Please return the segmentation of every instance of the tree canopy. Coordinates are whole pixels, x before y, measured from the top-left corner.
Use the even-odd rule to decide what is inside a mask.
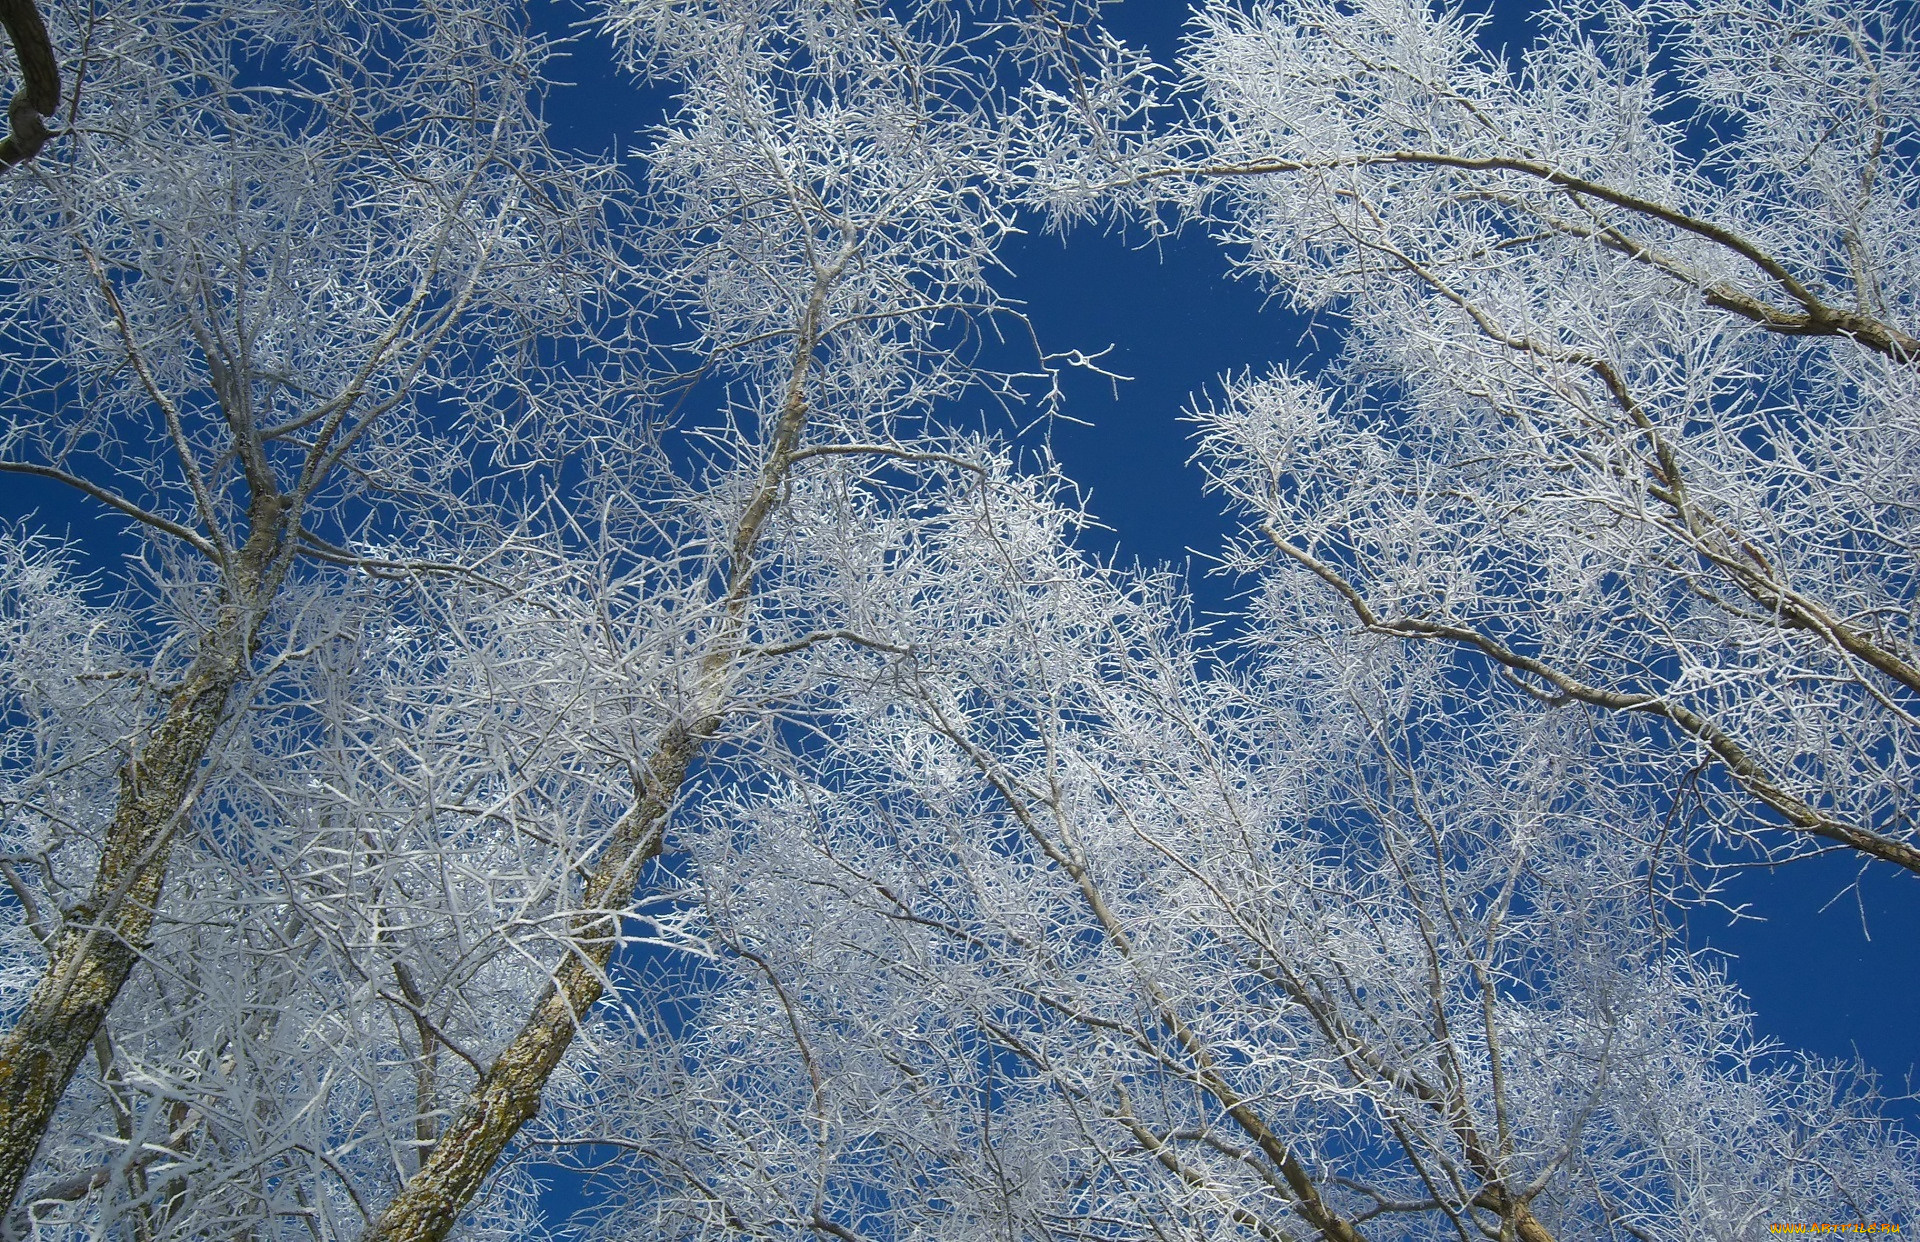
[[[1511,53],[1471,13],[1404,0],[1205,1],[1167,66],[1109,31],[1096,4],[835,0],[603,0],[572,33],[510,1],[137,3],[0,6],[23,68],[0,175],[1,474],[55,488],[120,534],[82,537],[17,509],[0,533],[0,1235],[23,1238],[801,1237],[906,1239],[1748,1239],[1787,1225],[1920,1222],[1920,1144],[1873,1073],[1764,1039],[1733,974],[1691,931],[1741,869],[1843,855],[1908,887],[1919,869],[1920,16],[1892,0],[1553,0]],[[1116,562],[1047,439],[1074,369],[1119,383],[1093,342],[1053,342],[1026,317],[1004,256],[1029,229],[1079,245],[1101,227],[1140,241],[1199,233],[1325,339],[1282,366],[1195,377],[1193,457],[1237,532],[1210,554],[1238,588],[1231,616],[1198,618],[1183,573]],[[592,45],[661,105],[620,159],[566,151],[548,130],[570,47]]]

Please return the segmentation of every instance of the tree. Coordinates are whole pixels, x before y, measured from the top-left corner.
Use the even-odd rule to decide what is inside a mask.
[[[653,623],[668,598],[683,601],[675,656],[653,666],[621,664],[614,701],[646,703],[648,721],[626,732],[634,749],[619,756],[632,798],[612,826],[579,851],[580,888],[557,894],[569,934],[528,1016],[457,1105],[421,1165],[368,1231],[369,1240],[445,1237],[539,1101],[589,1012],[605,993],[619,929],[647,862],[663,850],[668,817],[696,765],[722,771],[728,749],[753,754],[778,732],[806,682],[786,686],[778,659],[828,644],[873,642],[860,627],[871,597],[824,590],[889,554],[866,544],[865,527],[918,522],[927,497],[880,481],[902,466],[968,470],[967,460],[936,427],[915,432],[930,407],[971,390],[1015,396],[1014,380],[970,363],[967,342],[1002,310],[987,280],[995,246],[1011,228],[1013,182],[1005,161],[1005,60],[1044,54],[1052,36],[1012,22],[970,34],[960,13],[938,4],[896,13],[849,4],[804,2],[776,7],[647,2],[610,5],[605,21],[631,66],[677,83],[678,111],[649,154],[651,283],[662,307],[689,323],[694,351],[729,382],[729,402],[718,425],[700,428],[705,482],[685,501],[700,523],[692,531],[649,515],[647,538],[680,527],[644,572],[633,617],[607,610],[605,590],[595,591],[595,647],[632,651],[628,626]],[[615,493],[609,505],[642,504],[632,493]]]
[[[152,1024],[121,1039],[152,1102],[126,1109],[108,1086],[93,1102],[98,1118],[130,1113],[129,1137],[77,1116],[54,1187],[100,1194],[66,1218],[170,1234],[294,1228],[389,1237],[441,1237],[462,1215],[573,1046],[582,1019],[605,993],[628,917],[647,913],[643,881],[689,773],[740,763],[788,725],[789,702],[810,692],[803,652],[863,642],[858,580],[889,555],[866,531],[914,530],[951,473],[973,487],[975,449],[922,423],[929,406],[967,390],[1017,398],[1019,376],[997,376],[968,357],[1000,308],[984,278],[1012,214],[1001,78],[957,13],[933,6],[905,21],[844,4],[795,4],[772,12],[695,4],[628,6],[610,18],[635,64],[681,87],[676,120],[646,154],[650,180],[631,244],[647,265],[627,268],[661,317],[691,331],[685,351],[724,388],[722,406],[674,447],[596,374],[580,374],[567,479],[520,499],[520,518],[471,531],[452,521],[417,533],[416,561],[486,569],[388,592],[377,608],[337,592],[310,605],[325,627],[299,630],[302,653],[249,723],[250,754],[237,757],[201,804],[206,828],[138,986]],[[530,1199],[510,1174],[473,1226],[523,1232]],[[1024,26],[991,33],[1006,56],[1034,54]]]
[[[881,1237],[1053,1232],[1358,1236],[1757,1236],[1767,1221],[1841,1212],[1864,1222],[1913,1210],[1914,1149],[1844,1068],[1791,1062],[1756,1042],[1726,981],[1686,952],[1661,903],[1685,892],[1693,816],[1779,860],[1834,842],[1907,867],[1912,356],[1905,231],[1912,221],[1909,34],[1899,10],[1567,7],[1516,81],[1450,15],[1389,5],[1207,10],[1192,49],[1192,114],[1172,136],[1095,134],[1064,157],[1063,212],[1104,188],[1218,220],[1255,271],[1351,319],[1350,349],[1326,390],[1288,374],[1235,380],[1200,420],[1214,478],[1253,519],[1238,566],[1268,580],[1239,652],[1217,673],[1185,647],[1164,589],[1130,608],[1055,551],[1009,556],[998,608],[975,602],[963,645],[903,625],[890,640],[913,649],[912,688],[848,707],[831,756],[712,805],[687,900],[706,911],[727,978],[690,1034],[664,1018],[617,1082],[613,1115],[559,1140],[621,1153],[634,1178],[606,1228]]]
[[[1650,797],[1620,789],[1562,716],[1474,710],[1487,688],[1454,658],[1388,659],[1365,638],[1302,642],[1291,581],[1277,574],[1249,619],[1248,649],[1227,666],[1205,660],[1178,619],[1177,584],[1105,572],[1063,546],[1075,519],[1034,490],[998,494],[967,535],[984,572],[965,590],[935,562],[901,569],[940,584],[904,597],[949,601],[874,621],[903,657],[868,650],[866,676],[845,675],[808,717],[833,743],[790,753],[784,771],[722,782],[688,810],[686,894],[717,960],[674,1017],[608,1015],[598,1068],[546,1141],[583,1150],[613,1190],[604,1236],[817,1233],[839,1237],[1155,1236],[1492,1237],[1752,1237],[1776,1219],[1901,1219],[1920,1192],[1916,1148],[1850,1070],[1783,1057],[1753,1038],[1738,995],[1672,931],[1647,869],[1664,818]]]
[[[1391,639],[1460,644],[1503,673],[1498,693],[1584,714],[1621,779],[1666,788],[1677,830],[1734,841],[1772,861],[1837,847],[1920,871],[1914,820],[1914,465],[1920,402],[1913,233],[1920,193],[1915,14],[1907,6],[1745,3],[1563,5],[1541,11],[1542,37],[1513,68],[1481,47],[1462,15],[1395,3],[1204,9],[1187,56],[1194,110],[1178,175],[1247,271],[1349,323],[1345,356],[1323,379],[1286,372],[1235,377],[1200,412],[1203,461],[1248,521],[1242,565],[1280,555],[1330,590],[1319,626],[1352,625]]]
[[[276,650],[225,746],[194,758],[199,794],[99,1065],[55,1119],[40,1184],[10,1227],[79,1235],[427,1238],[540,1234],[539,1173],[557,1159],[600,1180],[599,1232],[886,1237],[1750,1237],[1776,1218],[1904,1219],[1920,1204],[1920,1154],[1856,1069],[1787,1056],[1754,1039],[1740,998],[1670,922],[1698,843],[1674,838],[1675,799],[1639,765],[1699,731],[1650,738],[1539,705],[1545,673],[1462,637],[1355,619],[1362,561],[1308,542],[1286,520],[1341,514],[1347,489],[1296,487],[1300,427],[1342,444],[1333,406],[1295,377],[1239,381],[1202,421],[1209,461],[1272,552],[1241,559],[1260,587],[1229,644],[1195,629],[1175,577],[1106,568],[1074,546],[1083,518],[1044,457],[952,429],[947,404],[1023,391],[978,351],[992,324],[1018,323],[990,276],[1024,198],[1218,213],[1279,253],[1301,236],[1246,212],[1310,161],[1216,158],[1249,109],[1196,93],[1188,122],[1163,135],[1142,123],[1152,69],[1074,12],[729,0],[635,0],[606,14],[632,65],[679,92],[617,255],[573,288],[628,280],[593,333],[530,262],[531,292],[442,377],[508,415],[413,469],[448,517],[340,499],[321,555],[390,577],[286,577],[254,626]],[[52,834],[114,808],[120,739],[157,711],[138,674],[163,662],[142,598],[96,599],[40,544],[0,545],[10,710],[36,721],[7,773]],[[1476,375],[1437,422],[1418,368],[1365,369],[1397,328],[1355,310],[1348,392],[1385,394],[1390,423],[1344,462],[1358,495],[1404,501],[1395,455],[1470,420]],[[1586,364],[1497,342],[1516,369],[1528,425],[1611,392]],[[1270,65],[1217,31],[1304,38],[1281,11],[1209,10],[1195,71],[1237,89]],[[672,394],[680,424],[636,398],[619,348],[645,331],[694,361]],[[174,449],[175,506],[108,502],[180,542],[213,539]],[[470,479],[481,446],[530,425],[547,459],[518,479]],[[1392,49],[1455,47],[1458,22],[1397,9]],[[1328,247],[1353,309],[1374,292],[1434,287],[1349,263]],[[1659,424],[1605,459],[1678,478]],[[549,309],[568,339],[506,353],[532,307]],[[1644,242],[1619,255],[1659,296],[1680,278]],[[1730,767],[1697,778],[1704,799],[1779,789]],[[207,509],[251,497],[243,436]],[[1468,248],[1487,263],[1567,242],[1578,233]],[[1897,714],[1903,699],[1863,673],[1840,691]],[[1902,376],[1892,319],[1863,374]],[[1372,57],[1327,92],[1342,107],[1387,61]],[[16,881],[28,947],[47,884]],[[405,161],[369,172],[367,189],[412,193]],[[309,95],[276,118],[352,125]],[[1330,175],[1426,164],[1338,155]],[[1673,315],[1738,315],[1697,287]],[[370,244],[346,256],[361,283],[391,260]],[[1311,204],[1363,201],[1315,181]],[[196,217],[167,201],[150,224]]]
[[[301,649],[286,645],[326,594],[296,562],[400,573],[435,568],[345,546],[395,535],[393,496],[447,496],[457,476],[481,464],[472,440],[446,436],[435,406],[479,411],[537,387],[545,364],[531,345],[540,326],[566,322],[603,275],[591,172],[576,173],[546,153],[535,111],[541,45],[518,32],[508,7],[477,2],[320,13],[304,5],[73,7],[53,14],[72,89],[57,154],[14,169],[5,180],[7,416],[0,434],[0,470],[58,481],[140,525],[149,539],[142,586],[125,597],[113,623],[120,643],[45,666],[8,706],[39,731],[8,773],[7,851],[38,874],[8,876],[23,911],[39,911],[45,962],[0,1045],[0,1195],[9,1205],[84,1053],[96,1050],[104,1081],[125,1077],[102,1022],[150,938],[172,855],[233,737],[246,733],[245,707]],[[18,578],[22,616],[44,611],[45,571]]]

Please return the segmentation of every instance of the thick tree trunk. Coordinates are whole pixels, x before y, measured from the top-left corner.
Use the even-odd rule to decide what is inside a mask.
[[[530,1016],[468,1096],[420,1168],[362,1237],[362,1242],[420,1242],[445,1238],[518,1130],[537,1113],[544,1086],[569,1047],[581,1021],[603,993],[603,977],[617,941],[618,907],[629,899],[642,867],[659,852],[665,817],[705,736],[719,723],[710,714],[700,721],[672,727],[654,750],[637,803],[623,819],[588,884],[582,913],[576,917],[577,951],[560,966]]]
[[[98,870],[86,902],[68,911],[45,970],[15,1025],[0,1041],[0,1203],[10,1207],[72,1075],[129,974],[152,925],[176,825],[184,817],[204,758],[235,686],[247,671],[248,627],[236,615],[230,631],[213,634],[144,746],[121,770],[119,797]]]
[[[152,927],[176,830],[189,812],[204,761],[236,687],[248,675],[262,617],[285,572],[281,533],[285,508],[275,496],[256,499],[253,532],[227,570],[225,601],[163,716],[119,774],[119,793],[94,880],[86,901],[66,911],[47,966],[14,1026],[0,1038],[0,1214],[11,1207],[78,1063],[90,1047],[121,987],[127,980]]]

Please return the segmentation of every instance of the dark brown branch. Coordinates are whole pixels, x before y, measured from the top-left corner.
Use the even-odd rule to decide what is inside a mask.
[[[48,31],[32,0],[0,0],[0,23],[5,25],[20,63],[23,85],[13,96],[8,109],[10,132],[0,143],[0,171],[34,157],[52,134],[45,122],[59,107],[61,89],[60,78]]]
[[[394,961],[393,971],[413,1020],[421,1050],[415,1069],[416,1087],[415,1117],[416,1169],[425,1162],[437,1135],[436,1119],[433,1110],[437,1072],[437,1043],[444,1043],[483,1076],[486,1068],[445,1037],[428,1016],[425,999],[405,962]]]
[[[297,551],[299,555],[339,566],[358,569],[371,576],[392,579],[399,579],[415,575],[460,576],[510,594],[514,590],[509,584],[487,577],[469,566],[454,562],[394,560],[360,555],[330,542],[302,527],[298,534],[299,544]]]
[[[52,467],[20,462],[0,461],[0,472],[21,473],[56,481],[78,490],[118,511],[186,542],[211,559],[219,560],[215,546],[199,534],[180,524],[150,512],[112,492],[71,473]]]

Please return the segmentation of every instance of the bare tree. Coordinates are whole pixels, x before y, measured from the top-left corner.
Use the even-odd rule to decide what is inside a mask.
[[[910,1237],[1088,1236],[1401,1238],[1760,1237],[1771,1220],[1903,1218],[1920,1192],[1920,1153],[1855,1070],[1785,1056],[1753,1038],[1740,997],[1666,925],[1646,864],[1664,824],[1657,804],[1614,783],[1564,716],[1483,708],[1485,686],[1447,649],[1388,659],[1365,636],[1333,643],[1301,631],[1289,576],[1277,574],[1246,620],[1251,646],[1225,665],[1196,650],[1180,619],[1177,583],[1105,573],[1069,550],[1076,518],[1033,480],[997,478],[949,546],[983,570],[964,582],[940,558],[898,557],[889,576],[935,604],[872,620],[902,656],[867,647],[807,707],[816,738],[750,781],[728,772],[690,810],[681,894],[714,962],[660,987],[662,1013],[604,1014],[595,1069],[538,1137],[576,1153],[607,1189],[603,1235]]]
[[[1114,195],[1215,220],[1254,270],[1351,320],[1351,346],[1329,383],[1246,376],[1199,419],[1214,480],[1254,518],[1234,565],[1267,578],[1240,647],[1212,666],[1179,631],[1177,587],[1108,583],[1051,544],[996,534],[1000,594],[972,598],[963,640],[898,619],[887,639],[913,653],[828,725],[833,747],[794,755],[780,779],[706,799],[687,902],[704,911],[723,982],[697,1000],[704,1021],[639,1020],[651,1044],[579,1117],[546,1141],[579,1148],[617,1188],[606,1231],[891,1236],[1748,1237],[1801,1215],[1895,1220],[1914,1210],[1917,1153],[1857,1070],[1783,1056],[1753,1037],[1738,993],[1670,927],[1663,902],[1685,889],[1694,815],[1779,859],[1836,843],[1909,866],[1911,508],[1910,137],[1908,18],[1899,10],[1568,6],[1519,77],[1486,53],[1465,21],[1415,4],[1206,10],[1190,51],[1190,114],[1173,132],[1089,127],[1046,168],[1067,216]],[[1066,104],[1151,75],[1115,50]],[[1754,801],[1787,837],[1752,838]]]
[[[861,597],[822,590],[875,557],[864,532],[917,521],[916,470],[977,482],[975,449],[920,424],[932,405],[966,390],[1016,400],[1020,381],[972,361],[1001,308],[984,279],[1012,217],[1005,65],[1048,55],[1060,32],[1020,22],[969,29],[967,16],[935,5],[904,19],[842,4],[801,4],[766,13],[721,6],[630,6],[608,19],[636,66],[682,87],[679,117],[646,155],[651,183],[632,239],[656,306],[692,332],[683,348],[724,401],[664,453],[651,424],[573,356],[565,441],[585,484],[517,496],[518,520],[463,523],[468,448],[389,441],[351,464],[377,486],[416,490],[455,514],[304,537],[313,553],[400,580],[378,592],[314,587],[282,610],[274,682],[199,782],[197,821],[157,936],[139,944],[138,1019],[118,1028],[23,1226],[178,1236],[251,1230],[438,1237],[467,1209],[602,996],[629,918],[649,909],[636,889],[690,769],[788,727],[780,705],[806,688],[812,664],[784,658],[863,642]],[[454,367],[433,379],[472,398],[539,365],[524,347],[472,375]],[[507,1179],[473,1226],[517,1234],[530,1226],[525,1179]],[[528,265],[526,279],[564,295],[603,279]],[[394,256],[372,243],[351,251],[371,265],[329,289],[384,275]],[[121,510],[185,540],[196,528],[128,501]],[[408,553],[371,554],[401,529]],[[486,432],[511,441],[521,424],[503,419]],[[846,510],[859,493],[878,498],[857,518]],[[244,452],[210,455],[231,471]]]
[[[11,1203],[83,1054],[95,1049],[105,1079],[120,1078],[102,1022],[150,938],[171,859],[226,735],[244,731],[242,708],[298,650],[304,559],[365,571],[424,570],[407,556],[349,548],[399,531],[375,520],[389,499],[450,494],[449,480],[477,462],[436,412],[479,411],[536,385],[544,365],[531,343],[541,325],[566,322],[607,269],[593,249],[596,197],[546,153],[534,107],[542,45],[518,31],[509,7],[480,3],[318,11],[308,6],[75,6],[54,12],[54,44],[69,51],[72,106],[58,156],[18,168],[5,180],[7,411],[0,433],[0,471],[58,481],[138,525],[150,540],[144,586],[127,596],[134,653],[113,668],[55,667],[54,679],[122,678],[132,694],[39,687],[51,719],[106,698],[118,706],[92,723],[59,722],[53,733],[90,739],[78,752],[42,745],[9,778],[7,849],[38,872],[14,888],[23,909],[38,909],[46,951],[38,978],[0,1044],[0,1198]],[[146,1158],[129,1146],[116,1176]]]
[[[1178,169],[1162,167],[1256,275],[1351,324],[1344,358],[1326,377],[1240,376],[1200,412],[1203,460],[1248,519],[1245,565],[1280,556],[1332,594],[1326,624],[1464,646],[1503,672],[1501,693],[1593,715],[1595,739],[1628,780],[1663,784],[1685,808],[1676,829],[1731,836],[1770,859],[1839,847],[1920,871],[1915,841],[1914,457],[1920,388],[1913,233],[1920,181],[1914,12],[1905,6],[1794,3],[1566,5],[1542,11],[1543,37],[1513,66],[1481,47],[1470,20],[1414,3],[1205,8],[1187,54],[1193,114]]]
[[[527,106],[542,54],[501,7],[101,16],[70,40],[88,50],[71,165],[16,168],[13,230],[59,261],[18,273],[7,329],[25,344],[5,467],[70,483],[154,531],[145,587],[102,600],[43,542],[0,542],[8,761],[6,880],[22,913],[0,981],[35,1014],[49,947],[120,972],[61,1055],[95,1054],[50,1129],[39,1178],[7,1230],[82,1237],[522,1238],[543,1232],[542,1169],[591,1169],[607,1236],[1472,1238],[1751,1238],[1781,1218],[1904,1219],[1920,1207],[1920,1155],[1858,1070],[1789,1056],[1755,1040],[1740,996],[1667,920],[1695,857],[1663,767],[1687,745],[1684,788],[1732,832],[1753,797],[1806,833],[1900,862],[1907,840],[1904,495],[1911,384],[1900,248],[1873,230],[1905,210],[1904,29],[1888,14],[1824,15],[1782,46],[1764,19],[1622,6],[1562,12],[1527,77],[1489,61],[1459,20],[1411,6],[1204,12],[1184,123],[1155,131],[1151,66],[1071,12],[800,1],[620,0],[604,18],[631,67],[678,92],[648,148],[621,262],[597,241],[594,192],[546,156]],[[1233,563],[1260,579],[1232,647],[1198,638],[1176,579],[1105,569],[1074,547],[1082,517],[1044,459],[950,428],[956,398],[1019,399],[1024,383],[979,361],[982,335],[1017,318],[992,288],[996,249],[1030,199],[1068,216],[1104,206],[1202,214],[1248,243],[1248,264],[1351,318],[1353,347],[1331,381],[1241,377],[1200,421],[1212,477],[1253,520]],[[1716,95],[1716,64],[1754,47],[1783,83],[1879,66],[1797,154],[1704,156],[1684,128],[1800,97]],[[618,356],[642,328],[688,366],[662,409],[635,400]],[[1669,87],[1703,103],[1668,133],[1656,108]],[[540,459],[513,479],[483,477],[490,451]],[[1862,183],[1857,123],[1886,131]],[[358,575],[296,570],[299,548]]]
[[[692,403],[717,392],[722,404],[674,433],[609,404],[572,427],[579,482],[525,497],[519,522],[495,526],[483,566],[458,522],[421,534],[414,558],[476,570],[393,589],[377,610],[339,593],[315,600],[280,691],[249,718],[249,749],[219,775],[167,941],[149,946],[151,1022],[120,1040],[151,1102],[128,1112],[148,1158],[135,1180],[108,1146],[109,1185],[63,1220],[128,1220],[170,1236],[251,1228],[392,1237],[441,1237],[472,1208],[471,1229],[513,1234],[530,1227],[528,1180],[510,1174],[480,1202],[475,1197],[556,1073],[619,967],[614,954],[652,907],[642,882],[688,777],[791,727],[784,707],[812,683],[804,653],[863,645],[862,596],[828,588],[884,555],[867,534],[923,521],[916,471],[976,481],[969,445],[923,426],[929,407],[964,390],[1013,400],[1021,378],[985,371],[971,359],[999,307],[985,279],[1012,217],[999,78],[964,14],[933,6],[907,20],[844,4],[797,4],[766,12],[724,6],[633,6],[609,19],[635,63],[681,89],[676,119],[645,154],[649,183],[631,240],[662,322],[686,328]],[[76,1153],[60,1189],[97,1167]],[[1024,27],[992,35],[1028,54]],[[572,398],[608,402],[585,377]],[[75,1133],[75,1153],[102,1150]]]

